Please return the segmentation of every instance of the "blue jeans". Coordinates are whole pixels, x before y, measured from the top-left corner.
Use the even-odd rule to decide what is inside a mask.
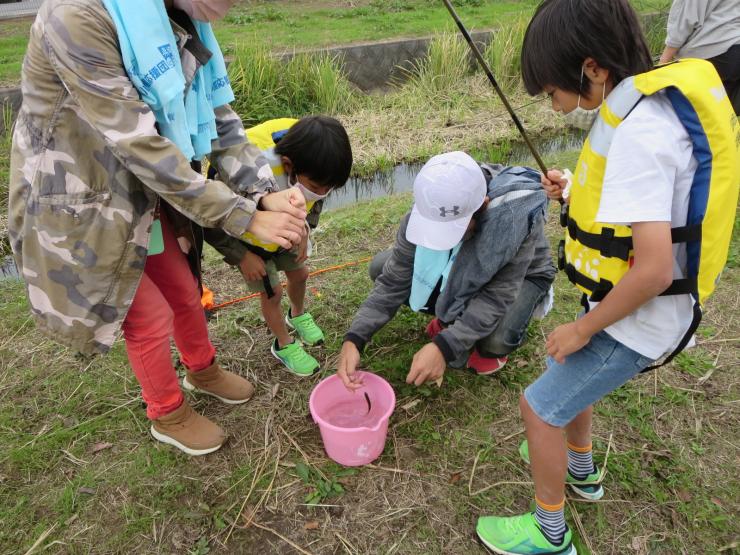
[[[592,337],[589,343],[580,350],[566,357],[563,365],[548,357],[546,371],[534,382],[525,389],[524,395],[529,405],[541,420],[555,427],[564,427],[592,404],[624,384],[655,361],[638,353],[615,340],[605,332],[601,331]]]
[[[509,355],[523,343],[526,336],[527,329],[535,309],[546,295],[552,283],[550,279],[542,278],[524,279],[519,294],[500,321],[498,325],[490,335],[478,341],[476,347],[480,355],[486,357],[501,357]],[[392,253],[390,249],[378,253],[371,262],[369,268],[370,277],[374,281],[382,272],[384,265]],[[462,367],[468,359],[449,362],[451,367]]]

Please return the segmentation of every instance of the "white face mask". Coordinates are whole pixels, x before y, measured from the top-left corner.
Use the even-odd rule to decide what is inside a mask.
[[[297,186],[304,196],[307,202],[315,202],[323,199],[327,197],[328,193],[324,195],[319,195],[310,190],[298,181],[296,180],[294,186]]]
[[[592,109],[585,109],[580,106],[581,95],[579,93],[577,107],[563,116],[567,124],[573,127],[585,130],[589,130],[593,124],[602,106],[600,105]],[[602,103],[603,103],[605,96],[605,82],[602,92]],[[581,79],[581,87],[583,82],[584,70],[582,66]]]
[[[206,22],[214,21],[223,18],[231,7],[235,4],[236,0],[172,0],[175,7],[187,13],[193,19]]]

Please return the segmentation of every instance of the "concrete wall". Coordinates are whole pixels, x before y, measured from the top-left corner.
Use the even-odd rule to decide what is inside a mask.
[[[402,68],[410,68],[412,64],[426,55],[431,37],[396,39],[377,42],[347,45],[315,50],[309,50],[281,53],[275,55],[287,60],[297,53],[327,53],[337,57],[350,81],[363,91],[382,89],[395,80],[402,80],[404,76]],[[0,108],[10,103],[14,118],[20,104],[21,97],[19,88],[0,89]],[[472,33],[474,40],[482,51],[492,38],[492,30]],[[665,14],[653,14],[641,15],[642,23],[647,27],[658,18],[665,18]],[[0,118],[0,133],[4,130],[4,123]],[[471,54],[471,64],[474,63]]]
[[[385,88],[391,83],[403,79],[404,75],[404,69],[410,69],[413,64],[426,56],[430,41],[430,37],[396,39],[377,42],[347,45],[318,50],[311,50],[278,54],[285,59],[289,59],[296,53],[304,52],[311,53],[327,53],[332,56],[336,56],[349,80],[363,91],[368,91]],[[481,50],[485,49],[492,37],[491,30],[472,33],[473,39]],[[471,64],[474,61],[471,53]]]
[[[350,81],[363,91],[368,91],[385,88],[393,81],[402,80],[404,76],[402,68],[409,69],[412,64],[425,56],[429,47],[430,37],[399,39],[377,42],[348,45],[316,50],[307,50],[275,54],[286,61],[298,53],[327,53],[337,58]],[[10,104],[14,118],[20,105],[21,95],[19,88],[0,88],[0,107]],[[481,50],[485,48],[493,35],[489,30],[471,34]],[[4,131],[4,122],[0,120],[0,132]]]

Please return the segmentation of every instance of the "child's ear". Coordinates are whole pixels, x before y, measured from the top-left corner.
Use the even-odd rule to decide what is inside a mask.
[[[600,87],[609,81],[610,74],[609,70],[601,67],[598,64],[592,57],[588,57],[583,61],[584,76],[588,78],[592,83]]]
[[[292,173],[293,169],[293,165],[290,159],[286,156],[281,156],[281,162],[285,175],[290,176]]]

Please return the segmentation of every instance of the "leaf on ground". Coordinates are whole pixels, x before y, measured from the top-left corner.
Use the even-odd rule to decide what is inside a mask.
[[[449,481],[450,484],[454,484],[458,483],[461,479],[462,475],[462,472],[456,472],[451,474]]]
[[[299,478],[306,484],[310,483],[310,473],[311,475],[310,469],[307,465],[299,461],[296,465],[295,469]]]
[[[415,399],[405,404],[401,407],[404,410],[408,412],[409,411],[415,407],[420,403],[423,401],[420,399]]]
[[[526,360],[522,359],[518,361],[517,360],[516,367],[518,368],[522,368],[528,366],[529,363]]]
[[[113,447],[113,444],[108,442],[98,442],[93,445],[93,446],[91,450],[93,454],[95,454],[99,452],[110,448]]]
[[[676,491],[677,497],[682,501],[687,503],[691,501],[693,498],[692,494],[686,490],[682,489],[680,489]]]
[[[96,492],[96,490],[92,488],[86,487],[80,487],[78,490],[78,494],[94,495]]]
[[[309,521],[304,524],[304,530],[317,530],[321,527],[318,521]]]
[[[713,503],[719,507],[724,509],[724,505],[721,500],[716,497],[711,497],[710,499],[712,502]]]

